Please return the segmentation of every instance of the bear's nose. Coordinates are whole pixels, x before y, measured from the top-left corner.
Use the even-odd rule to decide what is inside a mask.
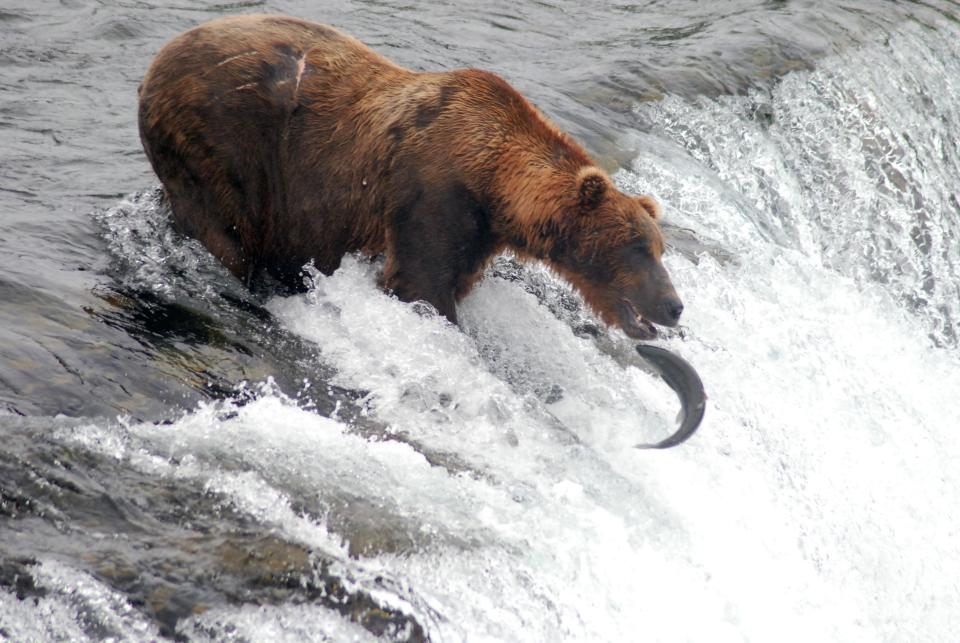
[[[682,302],[678,299],[671,299],[666,301],[664,305],[668,319],[674,323],[678,322],[684,309]]]

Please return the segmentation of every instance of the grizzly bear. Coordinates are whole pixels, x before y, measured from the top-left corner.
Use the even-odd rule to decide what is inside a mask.
[[[469,292],[492,257],[508,249],[521,259],[541,260],[571,283],[605,323],[621,327],[630,337],[648,338],[656,334],[652,323],[674,327],[684,309],[660,260],[665,244],[658,224],[659,206],[651,197],[625,195],[582,149],[498,75],[475,69],[420,73],[398,66],[351,37],[327,26],[289,17],[245,15],[214,20],[183,33],[164,46],[148,70],[139,91],[139,129],[144,149],[170,201],[175,227],[199,241],[246,284],[262,271],[293,287],[302,286],[301,268],[311,260],[325,275],[335,271],[345,253],[385,254],[381,285],[404,301],[426,300],[455,324],[457,301]]]

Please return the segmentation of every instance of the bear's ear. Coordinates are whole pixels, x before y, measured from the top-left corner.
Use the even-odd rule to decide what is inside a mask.
[[[594,168],[589,168],[578,176],[578,190],[580,207],[583,212],[588,212],[594,209],[601,201],[607,189],[607,179]]]
[[[638,195],[636,198],[644,210],[649,214],[652,219],[659,220],[662,215],[662,209],[659,203],[649,195]]]

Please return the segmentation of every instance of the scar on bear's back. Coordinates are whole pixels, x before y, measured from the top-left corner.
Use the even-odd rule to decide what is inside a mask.
[[[414,124],[417,129],[423,129],[427,127],[442,114],[449,105],[458,92],[457,88],[451,85],[442,85],[435,100],[424,103],[417,110],[414,120]]]

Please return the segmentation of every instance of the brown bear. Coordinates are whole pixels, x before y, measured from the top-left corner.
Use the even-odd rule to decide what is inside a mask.
[[[386,254],[381,285],[404,301],[425,300],[456,323],[455,302],[468,293],[494,255],[508,249],[520,258],[541,260],[569,281],[605,322],[622,328],[630,337],[647,338],[656,333],[652,324],[676,326],[683,308],[660,259],[665,245],[657,222],[660,207],[649,196],[629,196],[619,191],[583,150],[498,75],[475,69],[419,73],[398,66],[351,37],[327,26],[289,17],[245,15],[214,20],[183,33],[161,48],[140,86],[139,127],[146,154],[164,186],[177,229],[199,240],[239,278],[248,282],[262,270],[293,287],[302,284],[301,268],[311,260],[326,275],[337,269],[344,253]]]

